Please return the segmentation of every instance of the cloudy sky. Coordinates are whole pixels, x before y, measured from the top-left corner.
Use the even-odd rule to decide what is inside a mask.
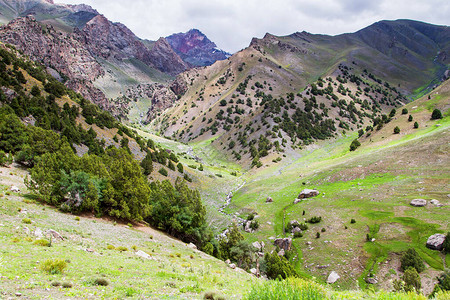
[[[286,35],[299,31],[328,34],[332,35],[356,31],[380,20],[412,19],[440,25],[450,25],[450,1],[446,0],[325,0],[318,1],[314,0],[134,0],[130,1],[116,0],[54,0],[58,2],[73,4],[84,3],[90,5],[112,21],[124,23],[140,38],[155,40],[162,36],[167,36],[173,33],[184,32],[192,28],[197,28],[204,33],[222,49],[233,53],[248,46],[252,37],[262,38],[267,31],[276,35]]]

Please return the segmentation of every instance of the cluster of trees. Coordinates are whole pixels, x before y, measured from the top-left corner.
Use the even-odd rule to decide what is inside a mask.
[[[74,213],[90,212],[98,216],[108,216],[126,221],[145,221],[185,241],[201,245],[211,239],[211,234],[205,223],[206,210],[202,204],[198,191],[189,189],[185,181],[179,178],[173,186],[169,181],[157,182],[149,182],[147,176],[153,169],[152,162],[157,162],[181,173],[184,171],[175,154],[164,149],[158,149],[151,140],[146,141],[124,126],[120,124],[108,113],[100,109],[49,76],[39,67],[20,59],[4,48],[0,47],[0,67],[6,72],[0,72],[0,85],[13,92],[6,95],[0,89],[0,164],[9,164],[13,155],[16,162],[30,169],[30,177],[25,180],[28,187],[37,194],[41,201],[58,207],[64,211]],[[91,126],[89,130],[84,130],[77,122],[81,107],[81,114],[88,124],[95,124],[99,127],[116,128],[121,139],[119,148],[113,146],[105,147],[105,142],[99,139]],[[129,139],[135,139],[141,149],[147,152],[146,158],[140,163],[133,157],[128,146]],[[73,144],[82,144],[89,146],[89,152],[81,157],[77,156]],[[39,82],[28,91],[25,87],[25,71]],[[67,94],[77,105],[64,104],[62,108],[57,104],[56,99]],[[31,116],[36,120],[35,125],[25,125],[21,118]]]

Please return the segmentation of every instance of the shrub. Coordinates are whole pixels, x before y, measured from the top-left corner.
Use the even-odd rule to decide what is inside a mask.
[[[80,217],[77,216],[73,219],[76,221],[80,221]]]
[[[414,121],[413,120],[413,119],[412,115],[409,115],[408,120],[410,122]]]
[[[322,234],[324,232],[326,232],[326,230],[327,229],[323,228],[321,230]]]
[[[408,114],[408,110],[405,108],[403,108],[402,111],[402,115]]]
[[[424,264],[422,260],[414,248],[410,248],[405,252],[404,252],[401,258],[401,269],[405,271],[409,268],[411,267],[415,269],[418,273],[422,272],[425,268]]]
[[[352,218],[350,222],[352,224],[356,223],[356,220]]]
[[[122,252],[128,251],[128,248],[123,246],[118,246],[120,247],[116,247],[116,250]]]
[[[356,139],[354,140],[353,140],[350,146],[350,151],[354,151],[361,145],[360,142]]]
[[[316,216],[312,217],[305,222],[313,224],[321,222],[321,218],[322,219],[320,216]]]
[[[184,171],[183,165],[180,163],[179,164],[178,162],[177,167],[179,173],[183,173]]]
[[[419,126],[418,122],[415,122],[414,125],[414,129],[420,128],[419,127]]]
[[[243,298],[245,300],[251,300],[256,299],[260,300],[283,299],[328,299],[329,296],[325,288],[320,284],[313,281],[297,278],[288,278],[287,280],[277,281],[279,280],[266,281],[257,285],[253,285],[251,289]]]
[[[272,255],[271,253],[266,253],[264,258],[266,265],[266,273],[268,278],[275,279],[279,277],[285,278],[290,277],[296,277],[297,274],[293,267],[289,262],[284,256],[279,257],[277,251],[273,251]]]
[[[42,270],[50,274],[62,274],[67,267],[67,265],[66,261],[60,259],[56,259],[52,260],[53,259],[47,259],[47,260],[41,263],[40,266],[41,270]]]
[[[303,237],[303,233],[301,232],[295,232],[294,234],[294,238],[299,238]]]
[[[394,134],[399,134],[400,133],[400,129],[397,125],[394,129]]]
[[[33,244],[46,247],[50,247],[51,245],[51,244],[48,240],[44,239],[37,239],[39,240],[35,240],[33,243]]]
[[[438,282],[435,286],[433,291],[430,297],[434,296],[437,292],[442,291],[450,291],[450,269],[446,269],[445,271],[436,278]]]
[[[61,286],[64,288],[72,288],[73,284],[72,286],[72,283],[68,282],[63,282]]]
[[[107,247],[108,250],[115,250],[115,246],[114,246],[110,244],[108,244]]]
[[[416,269],[412,267],[410,267],[405,270],[403,277],[403,280],[405,284],[404,288],[405,292],[408,292],[415,291],[418,293],[420,292],[421,284],[420,276],[419,275]]]
[[[30,224],[33,222],[28,218],[24,218],[23,220],[22,218],[22,223],[26,224]]]
[[[317,239],[320,238],[321,234],[320,236],[320,232],[316,232],[316,237]]]
[[[259,224],[257,220],[252,220],[250,224],[250,227],[253,231],[259,228]]]
[[[110,283],[106,280],[108,279],[102,278],[97,278],[94,280],[94,284],[100,286],[108,286],[109,284]]]
[[[164,176],[168,176],[168,171],[164,168],[161,167],[158,172],[162,175]]]
[[[443,115],[442,117],[442,112],[438,109],[434,109],[431,116],[431,120],[433,120],[442,119]]]

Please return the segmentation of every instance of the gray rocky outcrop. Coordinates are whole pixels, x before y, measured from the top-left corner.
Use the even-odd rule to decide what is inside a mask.
[[[428,239],[426,243],[426,247],[430,249],[435,250],[441,251],[443,249],[443,245],[446,237],[444,234],[435,234],[431,236]]]
[[[315,196],[319,195],[319,191],[318,191],[315,189],[303,189],[305,190],[301,191],[297,198],[300,199],[315,197]]]
[[[274,245],[279,247],[280,249],[284,249],[285,251],[289,251],[291,249],[292,243],[292,238],[278,238],[274,240]]]
[[[412,201],[411,199],[410,205],[416,207],[422,207],[426,205],[427,203],[428,202],[424,199],[413,199]]]

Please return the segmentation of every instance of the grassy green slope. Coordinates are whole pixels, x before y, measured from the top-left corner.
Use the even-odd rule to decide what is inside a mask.
[[[432,234],[449,230],[449,206],[439,207],[429,204],[424,208],[412,208],[408,202],[415,198],[436,199],[448,206],[449,176],[450,172],[448,128],[450,124],[449,114],[442,120],[430,121],[431,110],[437,107],[445,111],[449,109],[448,81],[431,95],[406,105],[420,124],[419,130],[412,130],[412,122],[407,121],[407,115],[402,115],[398,112],[394,120],[379,131],[362,139],[362,146],[355,152],[348,152],[349,142],[357,136],[352,135],[306,148],[299,153],[299,158],[291,157],[283,160],[283,165],[267,167],[254,173],[246,173],[248,183],[233,196],[233,200],[227,212],[245,215],[253,211],[259,214],[260,230],[246,236],[250,241],[261,240],[271,244],[269,236],[283,237],[283,224],[294,219],[302,221],[313,216],[322,216],[323,220],[320,224],[311,225],[302,238],[294,239],[294,246],[297,253],[296,264],[299,271],[325,280],[328,273],[317,266],[330,264],[329,269],[339,269],[343,277],[340,287],[365,286],[364,277],[370,272],[382,274],[389,280],[397,276],[386,271],[387,267],[395,269],[399,258],[394,254],[414,246],[430,267],[428,276],[433,276],[433,269],[443,270],[443,258],[438,252],[425,248],[426,239]],[[293,205],[293,201],[303,188],[317,188],[321,193],[319,197]],[[393,135],[393,129],[396,125],[402,129],[400,135]],[[368,233],[375,238],[375,242],[365,242]],[[274,198],[274,203],[264,203],[267,196]],[[314,237],[324,228],[320,240]],[[356,220],[356,224],[349,224],[352,217]],[[376,263],[390,261],[386,266]],[[379,285],[391,288],[390,283]],[[304,244],[308,241],[312,242],[311,246]]]
[[[2,296],[21,294],[29,299],[52,298],[56,299],[69,298],[99,298],[118,299],[127,297],[153,299],[201,299],[205,292],[214,292],[229,299],[239,298],[257,280],[244,271],[227,267],[225,263],[196,250],[191,249],[185,244],[151,228],[136,225],[132,228],[123,224],[117,224],[107,220],[95,219],[88,216],[76,218],[69,214],[63,214],[51,207],[44,206],[28,196],[23,182],[26,172],[19,169],[1,167],[0,172],[1,217],[0,236],[0,267]],[[51,248],[34,244],[38,238],[34,233],[38,228],[45,232],[49,229],[57,230],[63,237],[63,241],[53,239]],[[40,265],[48,259],[61,259],[68,262],[66,270],[61,274],[48,274],[40,269]],[[99,286],[92,283],[99,278],[109,281],[109,286]],[[145,259],[135,255],[138,250],[146,252],[151,258]],[[21,193],[9,192],[12,184],[20,187]],[[71,288],[53,286],[56,282],[72,284]],[[108,249],[108,244],[117,247],[125,247],[127,251]]]

